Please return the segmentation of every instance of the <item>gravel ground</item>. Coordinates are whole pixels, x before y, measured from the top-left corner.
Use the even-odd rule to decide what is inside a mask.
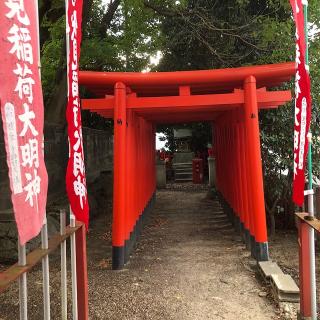
[[[268,289],[263,287],[256,277],[254,264],[244,246],[223,214],[217,201],[208,198],[205,188],[195,190],[191,187],[176,188],[158,192],[156,205],[142,234],[140,240],[125,269],[121,271],[111,271],[111,215],[101,216],[92,222],[88,240],[88,262],[90,319],[131,320],[195,320],[226,319],[230,320],[251,319],[261,320],[268,319],[280,319],[279,313],[269,296]],[[29,319],[42,319],[41,269],[37,269],[28,275],[29,293]],[[18,285],[14,285],[0,296],[0,320],[18,319]],[[51,260],[52,319],[60,319],[59,256],[55,255]]]

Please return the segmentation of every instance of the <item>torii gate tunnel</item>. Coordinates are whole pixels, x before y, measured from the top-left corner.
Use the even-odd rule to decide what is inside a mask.
[[[127,260],[141,229],[143,218],[151,207],[155,198],[156,182],[155,167],[155,133],[157,124],[181,123],[207,121],[212,123],[212,138],[216,159],[216,187],[223,200],[238,221],[251,245],[251,250],[258,261],[268,260],[268,244],[264,197],[258,114],[259,110],[276,108],[291,100],[291,91],[269,91],[268,89],[281,86],[285,82],[289,81],[295,73],[294,63],[279,64],[212,70],[147,73],[131,73],[97,72],[84,71],[80,72],[79,82],[96,96],[96,99],[82,99],[82,108],[98,114],[109,119],[114,119],[114,181],[112,237],[113,253],[113,269],[121,269]]]

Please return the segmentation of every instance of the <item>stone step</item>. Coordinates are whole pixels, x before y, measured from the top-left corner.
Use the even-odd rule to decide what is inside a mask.
[[[184,162],[180,163],[173,163],[173,166],[177,166],[182,165],[180,166],[187,165],[191,165],[192,167],[192,162]]]
[[[183,178],[179,179],[175,179],[175,182],[187,182],[192,181],[192,178]]]
[[[191,174],[189,173],[176,173],[175,175],[175,179],[191,178],[192,180],[192,172]]]
[[[192,163],[182,163],[178,164],[173,164],[173,168],[175,169],[184,168],[191,168],[192,170]]]
[[[189,172],[177,172],[176,171],[175,176],[178,177],[182,175],[187,175],[191,177],[192,177],[193,173],[192,175],[192,171],[191,173]]]
[[[272,292],[275,298],[278,302],[286,302],[299,303],[300,292],[298,287],[290,275],[282,274],[271,274],[270,279],[272,290]]]
[[[187,172],[192,174],[192,169],[186,168],[178,168],[174,170],[176,171],[174,172],[178,173],[183,172]]]
[[[176,167],[178,168],[174,168],[175,173],[176,172],[183,171],[189,171],[190,172],[191,171],[192,173],[192,167]]]

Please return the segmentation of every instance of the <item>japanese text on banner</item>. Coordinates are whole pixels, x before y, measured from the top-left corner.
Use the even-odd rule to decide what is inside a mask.
[[[294,130],[294,168],[293,191],[293,201],[301,207],[304,201],[305,177],[305,170],[306,158],[308,150],[308,141],[307,136],[309,132],[311,117],[311,106],[310,83],[310,78],[308,68],[305,63],[306,50],[306,46],[304,26],[304,21],[303,0],[290,0],[294,15],[296,26],[296,68],[295,91],[295,107]]]
[[[39,40],[36,22],[37,16],[35,2],[22,0],[8,0],[0,2],[0,49],[1,53],[0,60],[0,78],[5,80],[0,88],[1,110],[9,171],[10,185],[12,193],[12,200],[20,241],[22,245],[39,234],[43,224],[45,213],[47,195],[48,179],[44,162],[43,147],[43,100],[38,65],[38,46]]]
[[[66,183],[69,200],[72,211],[78,220],[84,222],[88,227],[89,211],[87,193],[84,158],[82,130],[78,80],[79,76],[79,64],[81,37],[82,10],[83,0],[68,1],[67,14],[67,38],[69,50],[68,63],[68,101],[66,114],[68,125],[69,147],[69,159],[66,177]]]

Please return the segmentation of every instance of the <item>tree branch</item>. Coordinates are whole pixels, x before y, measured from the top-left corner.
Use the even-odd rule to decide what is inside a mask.
[[[150,9],[162,16],[167,17],[175,17],[180,15],[180,13],[174,9],[172,10],[165,8],[162,6],[157,5],[151,1],[145,0],[144,1],[144,5],[145,7]]]
[[[105,14],[102,19],[101,24],[100,32],[99,32],[101,37],[105,37],[106,33],[109,28],[114,17],[115,13],[119,6],[121,2],[121,0],[114,0],[109,3],[108,8]]]

